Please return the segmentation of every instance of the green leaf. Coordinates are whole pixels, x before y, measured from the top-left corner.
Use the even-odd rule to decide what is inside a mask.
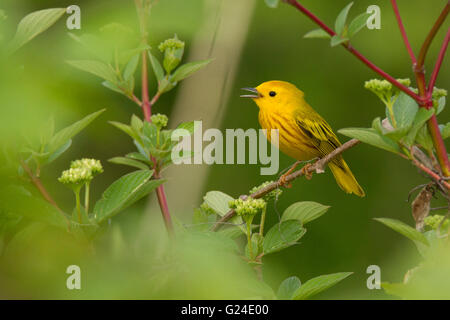
[[[430,152],[432,152],[434,147],[433,142],[428,129],[427,125],[423,125],[419,130],[416,137],[416,141],[424,148]]]
[[[326,206],[316,202],[308,201],[304,201],[302,202],[298,202],[293,204],[287,208],[284,212],[282,216],[281,221],[292,220],[292,219],[300,221],[303,225],[318,218],[324,214],[331,206]]]
[[[150,186],[148,184],[153,174],[153,170],[140,170],[128,174],[120,178],[114,182],[106,189],[101,198],[96,204],[93,211],[95,220],[99,223],[107,219],[108,219],[150,192],[160,184],[161,184],[161,180],[152,180]]]
[[[51,154],[49,156],[45,162],[41,164],[48,164],[54,161],[55,160],[67,150],[69,149],[72,143],[72,139],[69,139],[67,142],[58,149]]]
[[[123,77],[125,81],[129,81],[134,75],[136,71],[139,61],[139,54],[137,54],[132,57],[125,68],[123,75]]]
[[[110,125],[111,124],[128,135],[133,139],[137,141],[139,141],[141,140],[139,136],[135,133],[131,126],[119,122],[113,121],[109,121]]]
[[[107,88],[113,91],[121,94],[125,94],[124,90],[123,90],[117,85],[109,81],[105,81],[101,83],[103,84],[102,85]]]
[[[126,157],[131,159],[138,160],[140,161],[149,163],[149,161],[148,157],[145,156],[140,153],[136,152],[134,152],[127,154]]]
[[[147,170],[150,168],[145,164],[139,161],[131,159],[124,157],[115,157],[108,160],[108,161],[112,163],[125,165],[138,168],[138,169]]]
[[[420,108],[418,112],[417,112],[412,126],[407,135],[403,141],[407,146],[411,146],[415,143],[416,137],[419,131],[431,117],[435,111],[432,109]]]
[[[300,288],[301,284],[301,282],[299,278],[295,276],[291,276],[293,277],[286,278],[280,285],[277,294],[277,298],[280,300],[292,300],[293,296],[294,293]]]
[[[1,190],[0,199],[2,212],[9,212],[20,215],[33,221],[38,221],[47,224],[62,228],[67,228],[68,224],[68,220],[65,218],[64,214],[44,200],[39,198],[28,195],[12,187]]]
[[[210,59],[206,60],[187,63],[179,67],[173,74],[170,78],[171,82],[178,82],[190,76],[207,65],[213,60],[212,59]]]
[[[359,32],[366,24],[368,19],[371,15],[371,13],[362,13],[352,20],[352,21],[349,26],[348,31],[348,36],[351,38]]]
[[[106,110],[102,109],[89,115],[69,126],[61,130],[54,135],[50,141],[48,147],[48,152],[53,153],[65,145],[71,139],[81,131],[87,126],[102,113]]]
[[[220,216],[224,216],[226,214],[231,210],[229,207],[229,202],[234,199],[225,193],[218,191],[208,191],[204,197],[204,200],[206,204]],[[239,216],[235,215],[232,219],[228,220],[232,223],[239,225],[240,230],[244,233],[246,233],[246,228],[243,224],[243,219]]]
[[[409,96],[402,92],[400,92],[397,98],[394,103],[393,108],[394,115],[397,126],[397,128],[401,128],[410,127],[412,124],[419,109],[419,107],[415,101]]]
[[[410,130],[410,126],[406,127],[400,128],[384,133],[386,134],[383,135],[395,141],[399,141],[407,135]]]
[[[150,51],[148,51],[149,58],[153,69],[153,71],[158,82],[158,83],[162,81],[164,77],[164,71],[160,63],[157,58],[152,55]]]
[[[279,3],[279,0],[265,0],[266,5],[271,8],[277,8]]]
[[[351,2],[343,9],[341,11],[337,17],[335,23],[335,31],[338,35],[342,35],[343,34],[346,23],[348,13],[350,9],[353,4],[353,2]]]
[[[401,153],[400,149],[397,143],[379,133],[375,129],[371,128],[347,128],[337,131],[344,135],[349,137],[358,139],[363,142],[382,149],[395,153]]]
[[[387,218],[375,218],[373,219],[382,223],[406,237],[414,241],[418,241],[421,242],[426,245],[429,245],[428,241],[424,235],[420,232],[406,224],[398,220]]]
[[[437,107],[434,109],[436,109],[436,113],[437,115],[441,112],[442,112],[445,107],[446,101],[446,97],[444,96],[442,97],[440,97],[438,101]]]
[[[340,272],[342,273],[337,273],[319,276],[309,280],[305,283],[298,289],[294,292],[293,297],[294,300],[304,300],[321,292],[335,285],[352,274],[352,272]]]
[[[304,38],[317,38],[326,39],[330,39],[331,37],[327,32],[322,29],[317,29],[310,31],[304,35]]]
[[[229,202],[234,199],[230,196],[222,192],[218,191],[208,191],[204,197],[204,200],[208,206],[221,216],[223,216],[229,212],[230,210],[229,206]]]
[[[46,9],[34,12],[26,16],[19,22],[17,30],[15,35],[10,45],[9,52],[13,52],[17,50],[25,44],[49,28],[56,23],[58,19],[62,17],[67,10],[64,8],[54,8],[50,9]]]
[[[290,246],[294,244],[306,233],[306,229],[302,225],[300,221],[296,220],[287,220],[273,226],[267,233],[264,238],[263,247],[264,254],[274,253]]]
[[[110,82],[116,85],[117,81],[117,77],[112,67],[105,63],[101,61],[89,60],[71,60],[66,63],[80,70],[90,73]]]
[[[343,43],[349,40],[348,38],[336,35],[331,38],[330,45],[332,47],[334,47]]]
[[[194,133],[195,125],[194,121],[189,121],[191,122],[185,122],[178,125],[176,129],[183,129],[187,130],[190,134]]]
[[[450,122],[446,123],[448,124],[442,125],[439,126],[441,133],[443,139],[448,139],[446,138],[450,137]]]

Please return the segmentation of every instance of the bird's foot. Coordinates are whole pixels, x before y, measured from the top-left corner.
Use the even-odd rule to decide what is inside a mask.
[[[291,183],[287,182],[286,178],[287,178],[288,174],[289,176],[301,162],[302,161],[296,161],[291,167],[288,171],[281,176],[278,181],[278,185],[282,187],[290,188],[292,187]]]
[[[306,179],[310,180],[312,177],[312,172],[308,169],[314,164],[310,163],[308,163],[303,167],[302,167],[301,171],[305,177]]]

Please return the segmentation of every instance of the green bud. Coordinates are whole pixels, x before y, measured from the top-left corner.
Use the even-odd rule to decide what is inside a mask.
[[[161,114],[157,113],[159,114],[152,115],[151,118],[151,122],[159,129],[161,129],[167,126],[168,122],[168,117],[165,115]]]
[[[433,90],[432,94],[432,98],[433,100],[437,100],[441,98],[442,97],[446,97],[447,95],[447,90],[434,87]]]
[[[103,168],[100,161],[95,159],[91,159],[83,158],[84,159],[72,161],[71,166],[72,170],[73,169],[79,168],[89,170],[93,176],[95,175],[103,172]]]
[[[63,171],[61,175],[58,179],[61,183],[69,185],[82,185],[88,182],[90,182],[93,178],[93,176],[90,170],[86,168],[70,168],[70,169]]]
[[[175,35],[174,38],[168,39],[161,43],[158,47],[160,51],[164,53],[164,60],[163,62],[164,68],[168,74],[178,66],[183,56],[184,52],[185,43],[178,39],[177,35]]]
[[[276,199],[282,194],[282,190],[278,188],[276,189],[275,189],[266,194],[263,198],[266,201],[268,201],[272,199]],[[248,193],[252,194],[264,188],[274,182],[275,181],[266,181],[260,185],[251,189]]]
[[[399,89],[394,86],[387,80],[372,79],[365,82],[364,87],[374,93],[378,96],[385,102],[391,102],[392,97],[396,95],[400,92]],[[404,85],[404,86],[409,87],[411,83],[410,79],[407,78],[403,79],[397,79],[397,82]]]
[[[427,216],[424,220],[425,225],[432,229],[436,230],[441,222],[443,218],[443,216],[439,215],[429,215],[431,216]],[[443,224],[442,227],[443,229],[448,228],[450,221],[449,219],[446,219]]]
[[[229,203],[229,207],[233,209],[235,209],[237,215],[241,216],[246,220],[254,216],[260,212],[265,208],[266,204],[266,202],[262,199],[254,199],[250,197],[249,196],[246,200],[240,199],[242,198],[231,200]]]
[[[200,207],[201,210],[207,215],[214,215],[215,213],[215,212],[207,203],[203,202]]]

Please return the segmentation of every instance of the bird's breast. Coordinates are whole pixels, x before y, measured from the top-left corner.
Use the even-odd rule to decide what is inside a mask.
[[[286,114],[272,113],[260,111],[259,116],[259,121],[262,128],[267,130],[266,136],[269,141],[271,141],[271,129],[278,129],[279,133],[279,149],[284,153],[291,157],[301,161],[313,159],[318,156],[317,150],[309,142],[309,138],[299,128],[296,124],[294,118],[287,113]]]

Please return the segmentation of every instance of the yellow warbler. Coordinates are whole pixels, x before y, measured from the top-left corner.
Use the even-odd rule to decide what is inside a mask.
[[[304,161],[323,157],[341,145],[338,139],[328,124],[304,99],[304,93],[294,85],[290,83],[282,81],[267,81],[255,88],[242,88],[254,94],[240,96],[243,97],[252,98],[259,107],[259,122],[264,129],[267,129],[267,137],[270,142],[270,129],[279,129],[279,146],[280,150],[289,156],[300,161]],[[343,158],[339,155],[332,160],[328,165],[341,189],[348,193],[353,193],[358,196],[363,197],[365,193],[356,180]]]

